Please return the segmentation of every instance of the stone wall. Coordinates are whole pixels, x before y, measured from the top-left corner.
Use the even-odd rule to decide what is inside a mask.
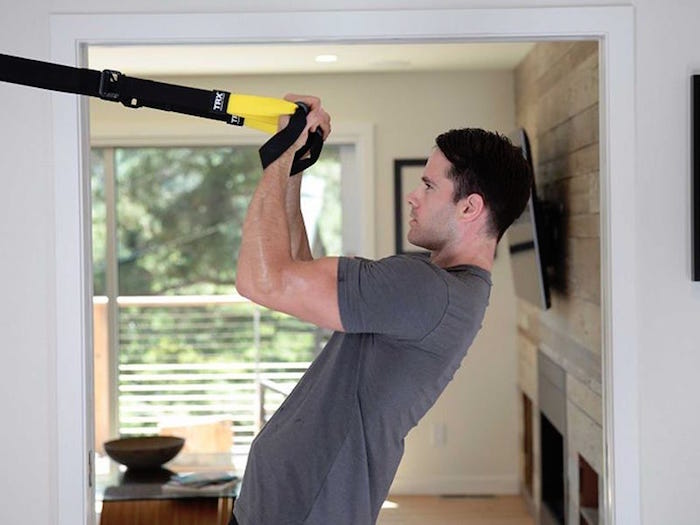
[[[516,122],[526,130],[531,141],[538,196],[541,200],[553,201],[561,206],[561,245],[550,271],[551,309],[543,311],[520,300],[518,306],[519,387],[532,400],[532,447],[534,476],[531,495],[525,482],[523,487],[535,513],[539,514],[541,505],[539,416],[538,365],[543,354],[564,370],[566,406],[565,466],[567,522],[579,523],[579,455],[596,471],[602,487],[603,452],[601,377],[600,245],[599,224],[599,119],[598,44],[594,41],[538,43],[519,65],[515,71]]]

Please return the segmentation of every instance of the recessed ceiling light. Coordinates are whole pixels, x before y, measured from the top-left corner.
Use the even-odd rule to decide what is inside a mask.
[[[338,59],[337,55],[331,54],[322,54],[317,56],[316,55],[315,61],[319,63],[329,63],[336,62]]]

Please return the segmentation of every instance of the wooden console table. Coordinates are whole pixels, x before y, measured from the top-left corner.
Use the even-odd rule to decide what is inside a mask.
[[[107,478],[98,478],[96,494],[98,499],[102,501],[102,508],[99,525],[228,525],[238,488],[234,487],[230,492],[211,495],[204,495],[164,491],[162,487],[173,472],[163,469],[152,472],[119,472]]]

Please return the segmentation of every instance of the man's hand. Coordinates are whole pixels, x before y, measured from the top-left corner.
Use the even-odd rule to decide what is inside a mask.
[[[310,109],[306,117],[306,126],[292,147],[293,151],[295,152],[306,144],[310,132],[321,131],[324,141],[327,139],[331,131],[331,121],[330,116],[322,107],[321,100],[317,97],[308,95],[286,94],[283,99],[293,102],[302,102]],[[280,117],[279,129],[286,127],[289,121],[289,116]]]

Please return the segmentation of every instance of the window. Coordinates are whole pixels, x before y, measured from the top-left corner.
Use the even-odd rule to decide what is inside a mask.
[[[256,146],[168,147],[93,147],[91,159],[95,314],[96,450],[113,435],[143,435],[230,421],[230,452],[244,457],[255,434],[294,385],[329,335],[314,326],[257,306],[235,294],[236,262],[247,205],[261,174]],[[344,253],[341,174],[354,154],[354,145],[326,145],[318,162],[303,175],[302,208],[314,256]],[[105,406],[113,413],[111,419],[104,416]],[[218,451],[189,450],[193,453]]]

